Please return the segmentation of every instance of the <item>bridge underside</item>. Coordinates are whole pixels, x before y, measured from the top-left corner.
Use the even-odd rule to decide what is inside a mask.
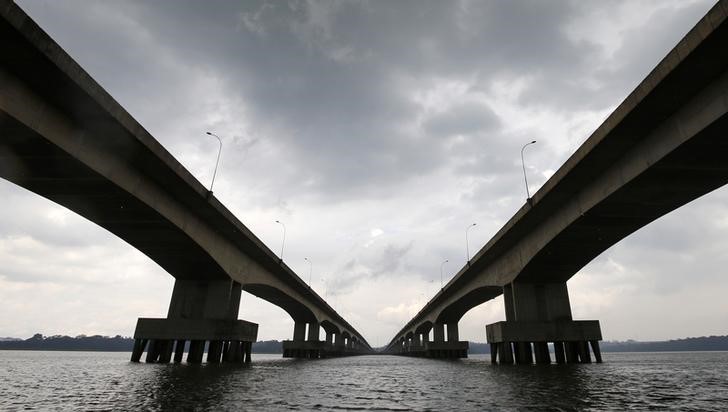
[[[283,263],[212,195],[12,1],[0,0],[0,36],[3,40],[3,51],[0,56],[0,177],[65,207],[106,229],[146,255],[176,279],[167,319],[139,319],[135,336],[138,340],[133,358],[138,360],[146,346],[148,361],[169,361],[171,351],[190,349],[190,362],[198,362],[206,344],[213,362],[222,358],[238,360],[256,338],[257,325],[237,319],[241,289],[283,308],[296,321],[318,323],[317,319],[326,320],[353,332],[353,328]],[[179,337],[169,335],[176,330]]]
[[[531,363],[535,354],[537,364],[551,362],[547,343],[553,343],[557,362],[591,362],[591,351],[598,362],[601,332],[598,321],[573,321],[566,282],[592,260],[619,241],[662,216],[728,183],[727,139],[728,117],[728,1],[722,0],[715,5],[567,161],[446,286],[401,331],[389,348],[395,350],[418,340],[408,337],[413,329],[418,333],[422,325],[432,322],[435,329],[454,326],[468,310],[503,293],[506,320],[485,327],[494,358],[502,363]]]

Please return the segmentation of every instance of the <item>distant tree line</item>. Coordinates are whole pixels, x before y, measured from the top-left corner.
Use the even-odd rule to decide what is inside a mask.
[[[39,333],[26,340],[8,341],[0,342],[0,349],[11,350],[50,350],[73,351],[131,351],[134,342],[133,338],[123,337],[119,335],[112,337],[97,335],[90,336],[82,335],[73,337],[62,335],[57,335],[45,337]]]
[[[8,340],[0,341],[0,350],[34,350],[57,351],[88,351],[131,352],[134,343],[134,339],[129,337],[123,337],[119,335],[112,337],[97,335],[90,336],[82,335],[72,337],[63,335],[45,336],[38,333],[25,340]],[[262,341],[254,343],[252,349],[253,353],[260,353],[275,354],[282,353],[282,342],[274,340],[269,341]]]

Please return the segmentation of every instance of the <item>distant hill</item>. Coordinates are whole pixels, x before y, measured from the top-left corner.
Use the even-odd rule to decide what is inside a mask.
[[[129,337],[123,337],[119,335],[111,337],[96,335],[92,336],[80,335],[75,337],[71,337],[62,335],[48,336],[44,336],[41,334],[36,334],[28,339],[24,340],[16,338],[0,338],[0,350],[31,350],[60,351],[88,351],[131,352],[134,343],[134,339]],[[263,341],[254,343],[252,349],[252,353],[258,353],[275,354],[282,353],[282,342],[274,340],[269,341]]]
[[[696,337],[666,341],[646,342],[640,342],[629,340],[624,342],[610,341],[601,342],[601,350],[605,352],[649,352],[672,351],[728,351],[728,336],[710,336],[708,337]]]
[[[45,337],[41,334],[36,334],[32,337],[25,340],[0,341],[0,349],[11,350],[56,350],[79,351],[131,351],[134,340],[131,338],[119,336],[109,337],[97,335],[91,336],[81,335],[73,337],[58,335]]]
[[[618,341],[604,341],[600,342],[600,347],[602,352],[651,352],[674,351],[728,351],[728,336],[711,336],[707,337],[695,337],[665,341],[645,342],[641,342],[630,340],[622,342]],[[485,343],[470,342],[469,354],[490,354],[489,345]]]

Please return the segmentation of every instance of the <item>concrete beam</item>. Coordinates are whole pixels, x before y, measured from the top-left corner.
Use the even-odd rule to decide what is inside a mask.
[[[134,335],[134,339],[173,340],[184,340],[217,341],[227,340],[255,342],[257,338],[258,324],[241,320],[219,319],[174,319],[152,318],[139,318],[136,327]]]
[[[598,341],[602,339],[601,331],[599,321],[595,320],[580,320],[578,321],[549,321],[545,322],[535,321],[511,321],[497,322],[486,326],[486,334],[488,343],[512,342],[545,342],[568,341]]]

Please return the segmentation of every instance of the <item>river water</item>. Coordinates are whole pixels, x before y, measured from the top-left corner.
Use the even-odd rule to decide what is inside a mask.
[[[0,351],[0,410],[266,410],[414,410],[418,411],[477,410],[623,410],[627,409],[728,410],[728,352],[634,353],[604,353],[604,364],[533,366],[491,365],[484,355],[476,355],[464,360],[436,360],[390,356],[368,356],[315,360],[282,359],[279,355],[253,354],[253,365],[175,365],[133,364],[126,353]]]

